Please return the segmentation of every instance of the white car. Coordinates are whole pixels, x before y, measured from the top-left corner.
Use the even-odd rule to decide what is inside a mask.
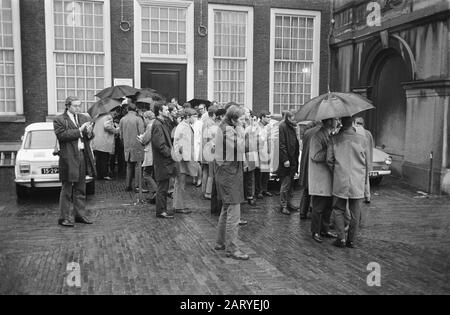
[[[17,154],[15,168],[15,179],[16,189],[18,200],[26,197],[28,189],[33,189],[55,187],[61,187],[61,183],[59,179],[59,156],[54,154],[57,141],[52,122],[46,122],[42,123],[33,123],[26,127],[25,132],[22,138],[22,144]],[[95,193],[95,180],[90,176],[86,176],[86,193],[91,194]]]

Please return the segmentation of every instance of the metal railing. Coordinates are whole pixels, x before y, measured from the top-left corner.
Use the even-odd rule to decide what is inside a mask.
[[[0,154],[0,167],[14,167],[15,165],[16,156],[17,152],[15,151],[1,151]]]

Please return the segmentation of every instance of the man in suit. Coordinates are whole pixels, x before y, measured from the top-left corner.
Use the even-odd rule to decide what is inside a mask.
[[[298,168],[299,146],[299,142],[297,138],[296,129],[296,124],[293,113],[288,111],[289,112],[284,112],[284,119],[279,126],[279,160],[280,164],[278,168],[278,172],[281,184],[280,191],[281,213],[289,215],[291,211],[298,211],[299,209],[292,205],[294,182],[294,178]]]
[[[354,248],[354,241],[358,231],[360,219],[360,210],[365,191],[366,185],[369,178],[369,164],[368,159],[370,154],[364,137],[356,133],[354,121],[352,117],[345,117],[341,119],[343,127],[337,135],[332,138],[333,144],[328,147],[327,160],[329,167],[333,174],[333,190],[334,202],[333,209],[335,212],[335,223],[338,236],[333,245],[340,247],[346,247]],[[350,211],[351,218],[347,238],[345,230],[345,216],[347,205]]]
[[[65,103],[66,109],[63,114],[56,117],[54,121],[54,130],[59,143],[59,177],[62,183],[59,206],[60,210],[60,217],[58,224],[65,227],[73,227],[74,225],[70,218],[71,199],[73,202],[75,223],[92,224],[85,214],[86,188],[86,175],[95,176],[95,169],[93,156],[90,145],[90,140],[94,137],[92,124],[85,115],[80,115],[82,106],[81,100],[76,97],[69,96]]]
[[[151,137],[155,178],[157,184],[156,201],[156,216],[162,218],[173,218],[173,214],[168,213],[167,206],[167,201],[170,178],[176,175],[176,164],[172,157],[172,143],[170,130],[165,120],[169,115],[168,106],[162,102],[157,102],[154,107],[154,111],[156,118],[153,124]]]
[[[144,121],[138,114],[136,110],[136,106],[133,100],[129,98],[128,113],[120,120],[119,127],[120,137],[123,141],[124,147],[125,160],[127,165],[126,176],[126,191],[133,191],[134,187],[135,170],[138,162],[142,162],[144,158],[144,149],[137,137],[145,133]],[[140,172],[141,167],[139,163],[138,168]]]

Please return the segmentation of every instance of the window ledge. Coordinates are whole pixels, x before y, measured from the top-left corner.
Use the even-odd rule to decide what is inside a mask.
[[[26,122],[25,116],[23,115],[0,115],[0,123],[3,122],[19,123],[23,123]]]

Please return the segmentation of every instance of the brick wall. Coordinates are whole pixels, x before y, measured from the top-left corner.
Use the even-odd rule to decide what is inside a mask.
[[[130,22],[131,26],[131,31],[125,32],[120,29],[121,15],[121,1],[113,0],[110,1],[111,7],[111,27],[112,67],[112,79],[117,78],[132,78],[134,83],[134,9],[132,0],[123,1],[123,10],[124,20]]]
[[[35,122],[45,121],[48,112],[47,107],[46,60],[45,23],[45,15],[44,0],[36,0],[32,1],[20,1],[20,16],[22,52],[23,90],[24,109],[25,123],[10,123],[4,122],[0,123],[0,141],[18,141],[23,133],[26,125]]]
[[[208,12],[207,3],[212,4],[221,4],[254,6],[254,45],[253,50],[254,54],[253,65],[253,108],[256,112],[269,109],[269,94],[270,84],[269,80],[270,68],[270,8],[314,10],[321,12],[321,28],[319,93],[323,93],[327,90],[328,44],[328,39],[330,12],[330,5],[328,0],[322,0],[313,2],[304,0],[285,0],[281,1],[267,0],[224,0],[216,1],[204,1],[203,6],[203,25],[208,25]],[[207,50],[208,41],[208,37],[200,37],[196,32],[195,37],[195,93],[196,97],[203,98],[207,98],[207,84],[209,79],[207,75],[208,54]],[[200,24],[200,2],[195,0],[195,31]],[[203,75],[199,75],[199,70],[203,70]]]

